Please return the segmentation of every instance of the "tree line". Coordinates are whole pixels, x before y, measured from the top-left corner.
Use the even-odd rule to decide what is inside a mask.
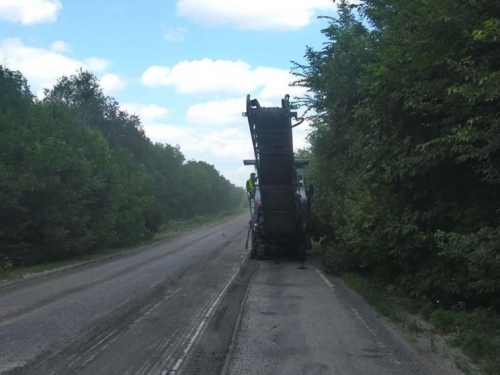
[[[86,253],[107,247],[128,245],[157,233],[168,220],[187,218],[197,215],[222,213],[242,206],[245,201],[245,192],[228,181],[211,165],[202,161],[186,161],[179,146],[152,142],[142,130],[140,118],[123,111],[114,99],[104,95],[97,78],[94,74],[82,70],[73,75],[61,77],[53,88],[45,90],[43,100],[33,96],[26,80],[21,73],[0,65],[0,270],[15,266],[30,265]]]
[[[333,272],[356,271],[368,274],[383,285],[392,285],[412,295],[437,301],[444,306],[488,307],[500,311],[500,2],[488,0],[366,0],[356,6],[341,2],[338,17],[328,18],[328,26],[322,31],[326,40],[321,50],[306,49],[306,64],[294,63],[295,84],[308,88],[308,94],[299,100],[314,111],[310,118],[314,129],[310,136],[311,176],[316,186],[315,200],[316,234],[321,240],[321,255],[326,266]]]

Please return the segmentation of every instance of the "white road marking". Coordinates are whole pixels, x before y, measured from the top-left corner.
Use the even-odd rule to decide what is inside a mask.
[[[199,324],[194,334],[190,339],[188,344],[180,358],[178,359],[173,368],[170,372],[170,375],[175,375],[185,360],[196,341],[199,337],[201,333],[207,322],[211,316],[222,299],[227,290],[240,271],[245,259],[243,259],[223,288],[208,310],[201,322]],[[161,375],[167,375],[168,371],[163,371]]]
[[[319,269],[316,269],[316,270],[319,275],[325,282],[333,291],[335,290],[334,286]]]
[[[377,335],[366,322],[354,307],[346,301],[344,299],[344,302],[350,309],[354,315],[363,325],[367,330],[369,332],[376,338],[376,343],[380,348],[384,349],[387,347],[378,339]],[[328,279],[318,268],[316,271],[329,287],[334,291],[335,291],[334,285]],[[397,365],[401,365],[400,361],[397,361],[392,353],[388,352],[388,356],[390,361]]]

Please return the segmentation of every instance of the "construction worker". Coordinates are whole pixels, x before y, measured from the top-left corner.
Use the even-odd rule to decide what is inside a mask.
[[[255,173],[251,173],[249,178],[246,183],[246,189],[248,194],[251,199],[254,199],[255,194],[255,190],[257,178]]]

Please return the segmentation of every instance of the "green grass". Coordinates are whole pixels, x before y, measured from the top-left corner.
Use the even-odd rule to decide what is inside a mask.
[[[413,335],[418,335],[424,331],[416,320],[405,318],[410,314],[417,314],[424,320],[430,322],[433,328],[430,333],[430,349],[437,354],[437,348],[435,340],[435,335],[445,336],[449,345],[458,348],[480,366],[482,375],[500,375],[500,315],[494,311],[485,309],[466,310],[462,307],[445,310],[437,305],[408,298],[396,294],[393,288],[383,288],[374,284],[367,278],[355,273],[344,273],[339,276],[354,290],[376,309],[379,314],[398,324],[405,330]],[[455,365],[465,374],[472,374],[473,370],[462,358],[454,358]]]
[[[186,233],[202,227],[219,223],[231,217],[242,214],[246,210],[238,210],[233,212],[211,215],[201,215],[185,220],[173,220],[168,222],[162,227],[161,231],[149,239],[141,241],[129,246],[123,247],[105,249],[91,253],[77,256],[61,261],[46,263],[32,266],[15,268],[0,273],[0,281],[10,281],[22,279],[37,274],[45,273],[86,262],[99,259],[137,249],[157,242],[161,242],[177,235]]]
[[[431,313],[430,320],[438,331],[442,333],[451,336],[449,342],[460,349],[476,362],[481,363],[484,375],[496,375],[500,374],[500,315],[491,310],[485,309],[476,309],[472,311],[468,311],[463,309],[455,309],[445,310],[440,308]]]
[[[402,317],[397,307],[392,304],[387,297],[386,292],[376,286],[367,279],[355,273],[344,273],[340,274],[340,278],[366,300],[370,304],[375,308],[378,313],[396,323],[402,323]]]
[[[466,363],[460,358],[455,358],[454,361],[456,367],[460,370],[466,375],[474,375],[474,373],[470,366]]]
[[[420,325],[416,319],[411,319],[410,321],[406,322],[406,328],[409,333],[416,335],[421,334],[423,331],[422,327]]]

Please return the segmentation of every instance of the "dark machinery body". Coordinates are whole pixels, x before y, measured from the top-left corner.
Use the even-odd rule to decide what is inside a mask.
[[[310,213],[312,189],[306,189],[297,171],[309,163],[304,159],[294,159],[292,131],[292,118],[297,118],[296,111],[292,113],[288,95],[282,100],[282,107],[261,107],[256,99],[251,100],[248,94],[247,99],[247,115],[256,160],[245,160],[244,165],[254,165],[258,175],[258,184],[252,195],[254,199],[250,200],[251,218],[249,231],[252,241],[252,256],[262,260],[274,252],[283,251],[290,255],[295,255],[302,261],[305,257],[306,251],[310,246]]]

